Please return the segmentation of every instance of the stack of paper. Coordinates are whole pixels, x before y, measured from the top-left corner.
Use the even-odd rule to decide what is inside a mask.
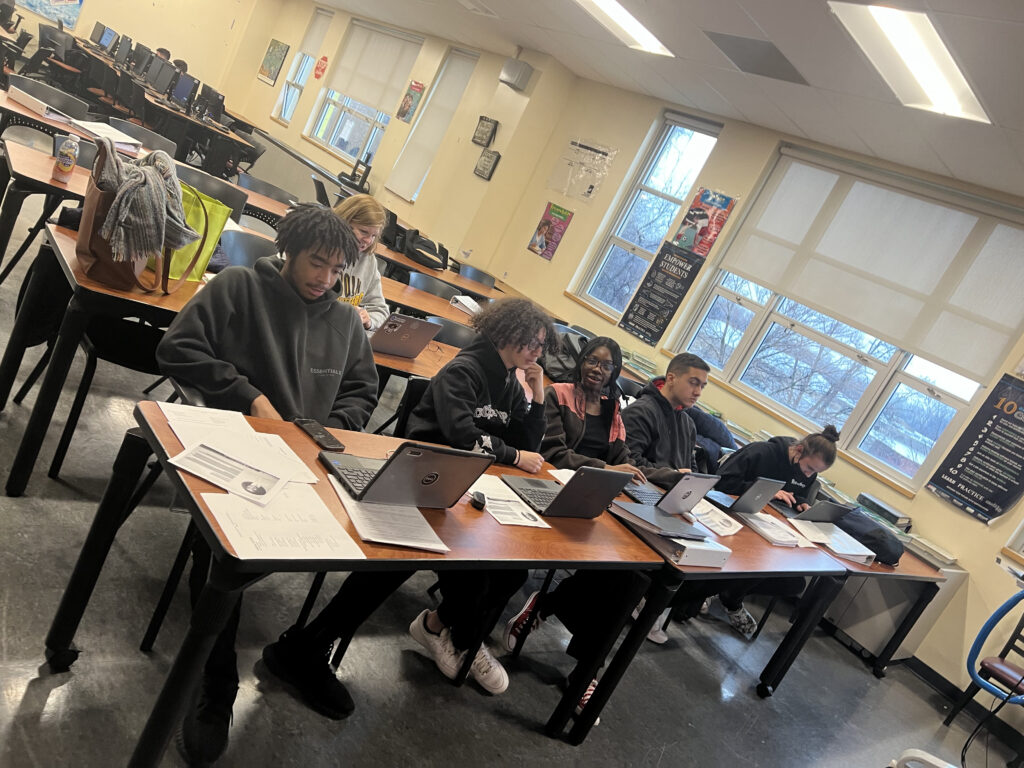
[[[837,556],[857,563],[867,565],[874,561],[874,553],[836,525],[831,523],[820,523],[790,518],[789,523],[804,536],[811,541],[826,547]]]
[[[133,155],[137,154],[142,147],[142,142],[105,123],[89,121],[81,121],[72,119],[71,123],[94,139],[99,138],[107,138],[113,141],[116,149],[121,152]]]
[[[359,535],[363,540],[379,543],[443,553],[450,550],[433,530],[416,506],[367,503],[354,500],[335,477],[328,475],[329,479]]]
[[[764,512],[759,512],[751,514],[740,513],[735,515],[756,532],[772,544],[777,546],[796,547],[798,543],[798,537],[780,521],[774,517]]]

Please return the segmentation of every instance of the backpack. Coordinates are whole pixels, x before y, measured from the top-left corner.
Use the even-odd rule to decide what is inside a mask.
[[[873,552],[877,561],[890,566],[897,566],[904,551],[903,543],[890,531],[881,524],[859,509],[853,509],[838,520],[836,525]]]
[[[585,337],[575,333],[560,333],[559,349],[554,353],[546,353],[541,361],[541,366],[552,382],[560,383],[572,381],[572,377],[578,366],[583,346],[587,343]]]

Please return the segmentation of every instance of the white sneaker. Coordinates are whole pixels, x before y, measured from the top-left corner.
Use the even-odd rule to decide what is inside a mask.
[[[427,630],[425,622],[428,611],[425,609],[414,619],[409,628],[410,635],[427,651],[441,672],[450,679],[455,679],[461,666],[465,653],[457,651],[451,642],[449,628],[444,628],[438,636]]]
[[[634,621],[637,620],[644,607],[646,602],[645,598],[641,598],[635,609],[633,610],[632,614],[632,618]]]
[[[666,631],[662,628],[669,614],[671,607],[664,610],[657,618],[647,636],[647,640],[660,645],[665,643],[669,639]]]
[[[482,644],[471,666],[470,674],[484,690],[493,695],[498,695],[508,689],[509,679],[507,672],[498,660],[494,657],[486,646]]]

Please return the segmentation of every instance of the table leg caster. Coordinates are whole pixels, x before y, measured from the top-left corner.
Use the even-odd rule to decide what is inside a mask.
[[[66,649],[53,650],[47,649],[46,654],[46,659],[52,673],[59,673],[68,671],[73,663],[77,660],[80,651],[72,648],[64,648]]]
[[[882,679],[886,677],[886,667],[874,667],[872,670],[874,676],[878,679]]]
[[[757,695],[761,698],[766,698],[771,697],[774,691],[773,687],[762,682],[757,685]]]

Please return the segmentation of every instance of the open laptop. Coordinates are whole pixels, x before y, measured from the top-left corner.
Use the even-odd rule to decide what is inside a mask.
[[[444,509],[454,506],[495,459],[493,455],[403,441],[386,460],[359,457],[339,452],[321,451],[319,457],[322,464],[336,477],[356,501]]]
[[[792,519],[804,520],[814,522],[835,523],[850,511],[853,507],[826,500],[819,500],[801,513],[782,502],[772,502],[771,506],[786,517]]]
[[[631,477],[629,473],[593,467],[581,467],[564,486],[552,480],[508,475],[502,475],[502,480],[533,509],[542,515],[550,517],[571,517],[592,519],[601,514],[621,491]]]
[[[721,476],[689,472],[680,474],[680,480],[667,492],[650,483],[641,486],[631,482],[626,485],[623,492],[639,504],[655,507],[665,513],[689,517],[692,509],[701,498],[715,486]]]
[[[777,492],[785,486],[785,482],[761,477],[756,480],[742,495],[734,500],[730,495],[717,491],[709,491],[706,497],[717,506],[733,514],[753,514],[761,511]]]
[[[414,359],[440,331],[442,326],[397,313],[392,313],[382,325],[370,337],[371,348],[376,352]]]

